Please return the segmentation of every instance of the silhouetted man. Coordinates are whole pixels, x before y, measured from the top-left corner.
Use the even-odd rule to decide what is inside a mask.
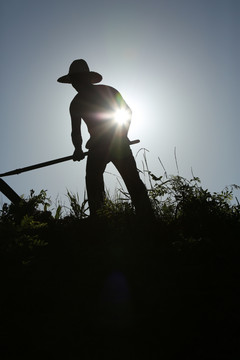
[[[90,138],[86,145],[89,150],[86,169],[86,186],[90,211],[90,215],[96,215],[98,210],[103,206],[105,196],[103,176],[107,163],[112,162],[120,173],[124,181],[136,210],[136,214],[142,217],[147,216],[152,216],[153,213],[146,189],[139,176],[135,161],[130,148],[127,135],[131,120],[131,110],[117,90],[109,86],[103,85],[92,85],[102,81],[102,76],[95,72],[89,71],[89,67],[85,61],[81,59],[73,61],[70,66],[68,74],[59,78],[58,82],[71,84],[78,93],[71,102],[70,108],[70,112],[72,124],[72,141],[75,148],[73,156],[73,161],[79,161],[84,158],[82,147],[81,124],[81,118],[86,124],[90,134]]]

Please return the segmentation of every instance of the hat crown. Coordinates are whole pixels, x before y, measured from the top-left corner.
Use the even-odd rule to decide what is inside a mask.
[[[88,65],[86,61],[82,59],[77,59],[79,60],[74,60],[70,66],[69,71],[69,75],[74,74],[86,72],[88,72],[90,71]]]

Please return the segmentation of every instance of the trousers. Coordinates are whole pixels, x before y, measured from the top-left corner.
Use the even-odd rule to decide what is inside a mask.
[[[120,174],[124,182],[129,193],[137,215],[143,217],[147,216],[148,217],[153,215],[153,212],[146,188],[139,175],[134,157],[133,156],[129,144],[123,144],[117,148],[111,147],[112,148],[101,146],[92,148],[89,151],[86,168],[86,186],[90,211],[90,215],[96,215],[98,210],[103,206],[105,195],[103,174],[108,163],[112,162]]]

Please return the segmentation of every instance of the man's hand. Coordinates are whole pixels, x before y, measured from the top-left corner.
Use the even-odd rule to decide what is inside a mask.
[[[73,154],[73,161],[79,161],[83,159],[84,159],[85,156],[84,153],[81,148],[79,149],[75,149],[74,153]]]

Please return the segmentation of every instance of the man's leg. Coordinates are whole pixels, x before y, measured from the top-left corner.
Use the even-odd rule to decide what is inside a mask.
[[[102,207],[104,200],[105,195],[103,174],[105,170],[107,164],[106,157],[101,151],[95,150],[89,150],[89,153],[87,161],[86,170],[86,186],[87,190],[89,207],[90,211],[90,215],[96,215],[97,211]]]
[[[140,178],[137,168],[135,160],[129,147],[129,151],[124,151],[128,155],[121,158],[115,158],[111,159],[113,163],[116,167],[123,179],[130,195],[134,206],[136,211],[136,214],[142,218],[147,217],[153,218],[154,215],[150,200],[148,196],[146,188],[144,184]]]

